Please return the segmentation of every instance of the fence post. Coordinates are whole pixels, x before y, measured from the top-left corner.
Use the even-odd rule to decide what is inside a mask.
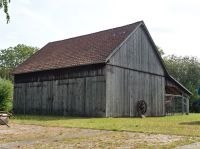
[[[184,98],[182,94],[182,113],[183,115],[185,111],[184,108]]]
[[[186,113],[188,116],[189,112],[189,98],[186,98]]]

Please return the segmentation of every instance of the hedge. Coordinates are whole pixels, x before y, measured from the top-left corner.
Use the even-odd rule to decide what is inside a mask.
[[[0,111],[10,111],[12,110],[12,106],[13,92],[13,85],[11,81],[2,79],[0,77]]]

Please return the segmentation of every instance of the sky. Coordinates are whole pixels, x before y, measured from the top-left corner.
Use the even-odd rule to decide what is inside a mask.
[[[11,0],[9,7],[9,11],[11,18],[10,23],[6,25],[5,15],[1,9],[0,12],[0,49],[4,49],[19,44],[24,44],[41,48],[49,42],[68,38],[86,34],[133,23],[137,21],[144,21],[156,45],[162,48],[166,55],[175,54],[179,56],[195,56],[200,58],[200,0],[56,0]]]

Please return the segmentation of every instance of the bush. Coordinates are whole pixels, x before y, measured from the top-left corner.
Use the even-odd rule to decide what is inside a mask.
[[[200,100],[198,100],[194,101],[191,105],[191,112],[198,113],[200,113]]]
[[[11,111],[12,109],[12,105],[13,85],[11,82],[12,81],[5,80],[0,78],[0,111]]]

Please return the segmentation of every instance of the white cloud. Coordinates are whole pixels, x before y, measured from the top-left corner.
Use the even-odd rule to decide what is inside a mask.
[[[19,43],[24,43],[29,45],[42,47],[48,42],[55,40],[64,39],[71,37],[98,31],[131,23],[140,20],[144,20],[156,44],[161,47],[168,54],[174,53],[180,55],[196,55],[200,58],[200,52],[198,52],[200,45],[198,44],[200,31],[199,27],[200,25],[200,1],[198,0],[152,0],[151,1],[147,0],[123,0],[125,1],[117,0],[66,0],[43,0],[41,1],[37,0],[33,1],[29,0],[20,0],[16,1],[11,1],[10,9],[11,19],[11,24],[6,25],[4,14],[0,10],[0,49],[15,45]]]

